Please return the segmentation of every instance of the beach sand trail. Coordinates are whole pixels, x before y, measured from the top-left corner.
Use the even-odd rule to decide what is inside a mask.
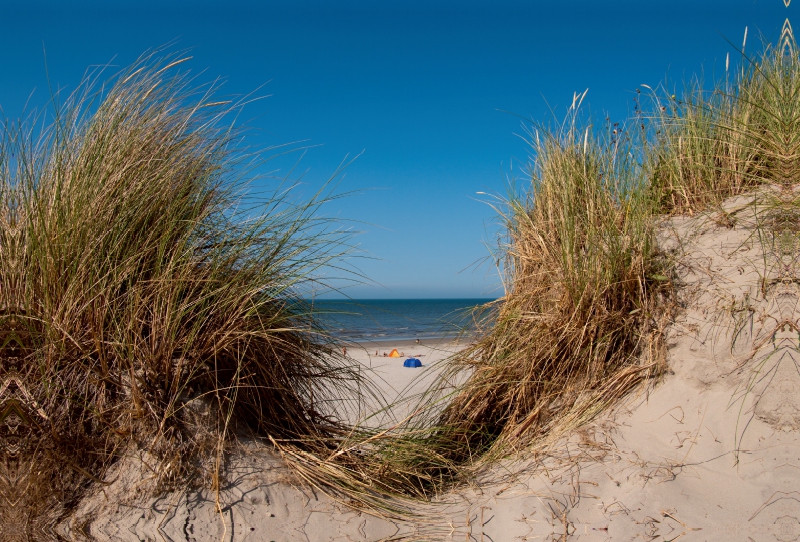
[[[347,422],[367,427],[386,427],[401,422],[413,413],[422,399],[422,395],[434,384],[445,386],[436,380],[441,372],[443,361],[469,344],[470,338],[466,336],[459,339],[425,339],[417,343],[413,340],[389,341],[380,341],[357,344],[355,348],[348,348],[349,355],[376,388],[381,397],[381,403],[367,400],[356,409],[350,408],[343,413]],[[405,358],[414,357],[421,360],[422,368],[408,368],[403,365]],[[395,348],[404,355],[398,358],[383,356]],[[459,382],[450,382],[449,386],[454,386]]]
[[[662,380],[572,433],[544,455],[497,464],[480,474],[475,483],[426,506],[425,518],[410,524],[377,519],[295,485],[280,462],[261,451],[237,458],[221,515],[208,494],[176,494],[135,504],[125,504],[123,485],[106,488],[107,497],[91,495],[62,530],[69,537],[82,530],[102,540],[245,540],[377,540],[391,538],[480,541],[564,540],[619,541],[800,540],[800,280],[797,212],[787,203],[794,195],[767,190],[726,202],[721,210],[693,217],[664,220],[659,243],[676,259],[678,315],[666,331],[668,371]],[[396,393],[405,388],[404,373],[378,359],[383,379]]]

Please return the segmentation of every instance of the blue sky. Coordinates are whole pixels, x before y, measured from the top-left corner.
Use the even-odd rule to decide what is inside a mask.
[[[30,108],[46,106],[48,96],[43,49],[52,85],[73,90],[88,66],[110,63],[122,68],[148,49],[176,41],[175,48],[192,48],[190,68],[204,81],[224,77],[226,93],[271,95],[245,109],[255,146],[302,140],[316,146],[303,159],[304,189],[310,193],[323,183],[345,157],[362,153],[341,178],[340,191],[364,190],[358,195],[336,201],[323,210],[326,215],[357,221],[359,247],[368,257],[353,262],[377,284],[354,286],[346,291],[354,298],[489,297],[500,295],[496,271],[490,266],[469,267],[489,253],[484,244],[496,229],[493,211],[477,192],[504,193],[512,165],[527,158],[519,116],[546,123],[563,116],[575,93],[589,89],[585,103],[594,116],[623,120],[632,108],[632,94],[641,83],[655,86],[667,78],[675,82],[704,70],[707,78],[723,72],[726,53],[735,52],[725,38],[740,45],[745,26],[749,27],[748,48],[757,48],[760,33],[774,43],[787,16],[791,21],[799,6],[784,7],[783,0],[565,1],[303,1],[151,2],[0,2],[0,104],[6,117],[19,118],[28,99]]]

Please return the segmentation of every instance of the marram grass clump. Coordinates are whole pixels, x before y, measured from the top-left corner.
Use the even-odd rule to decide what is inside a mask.
[[[417,471],[437,474],[440,489],[492,461],[522,450],[544,449],[560,440],[568,430],[584,424],[626,395],[653,381],[667,368],[662,332],[675,310],[673,260],[659,250],[656,240],[658,221],[667,215],[710,212],[720,226],[730,227],[734,220],[716,207],[726,199],[768,186],[796,202],[792,191],[799,179],[796,163],[800,117],[800,60],[791,34],[780,49],[767,46],[758,58],[743,58],[740,72],[708,91],[695,79],[680,98],[653,91],[650,111],[639,110],[627,125],[612,125],[599,136],[577,122],[577,99],[566,122],[558,130],[535,129],[530,132],[531,158],[524,186],[498,205],[504,235],[495,258],[503,271],[505,295],[488,307],[485,331],[473,345],[449,359],[438,384],[423,400],[420,419],[412,424],[420,439],[436,452],[428,463],[414,455]]]
[[[532,159],[529,168],[530,189],[507,200],[502,216],[506,238],[501,246],[506,295],[495,303],[490,331],[474,345],[454,357],[443,378],[451,380],[465,370],[470,376],[449,401],[438,421],[450,441],[459,442],[461,459],[491,458],[554,436],[557,428],[574,427],[608,406],[639,382],[658,374],[663,368],[658,332],[660,317],[656,308],[667,284],[654,241],[652,215],[646,191],[646,170],[633,157],[630,140],[614,138],[596,139],[590,129],[578,130],[574,118],[556,133],[536,129],[531,135]]]
[[[204,472],[216,476],[227,436],[247,434],[327,457],[347,430],[336,411],[363,392],[361,377],[338,352],[301,297],[314,272],[343,253],[349,234],[314,216],[324,197],[304,204],[292,203],[283,187],[259,199],[245,193],[247,171],[264,155],[247,155],[238,144],[240,134],[222,121],[241,104],[215,101],[212,88],[194,87],[187,75],[178,72],[181,60],[146,57],[115,77],[109,85],[98,89],[88,82],[57,107],[54,122],[34,137],[32,126],[5,124],[2,159],[2,235],[0,239],[0,335],[3,339],[0,378],[13,384],[2,400],[18,409],[17,469],[28,470],[28,486],[3,490],[23,494],[37,486],[64,504],[89,482],[103,483],[108,467],[133,445],[155,457],[154,475],[162,488]]]
[[[790,187],[797,176],[793,158],[797,152],[800,121],[800,61],[792,32],[784,32],[780,48],[766,45],[761,54],[753,58],[743,57],[741,68],[710,89],[705,88],[701,80],[696,78],[689,82],[681,97],[653,95],[653,146],[648,149],[653,166],[651,188],[663,213],[692,214],[713,208],[728,197],[744,194],[762,186]]]

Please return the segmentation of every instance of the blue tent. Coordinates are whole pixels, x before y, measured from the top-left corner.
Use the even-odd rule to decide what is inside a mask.
[[[404,367],[409,367],[414,368],[421,367],[422,365],[420,360],[416,358],[409,358],[404,361]]]

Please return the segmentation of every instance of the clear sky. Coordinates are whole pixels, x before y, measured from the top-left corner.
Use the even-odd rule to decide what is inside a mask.
[[[708,76],[723,73],[726,53],[736,53],[726,39],[740,46],[745,26],[749,27],[748,49],[757,48],[760,33],[774,43],[786,18],[792,18],[800,6],[785,7],[783,0],[599,0],[389,1],[385,0],[187,1],[110,1],[0,2],[0,103],[7,118],[19,118],[29,98],[29,108],[46,106],[48,97],[44,50],[52,86],[73,90],[88,66],[101,64],[128,65],[146,50],[175,41],[175,48],[192,48],[191,69],[204,81],[225,77],[225,93],[269,93],[270,97],[246,108],[256,146],[302,140],[317,146],[303,160],[305,191],[319,186],[346,156],[364,152],[347,170],[339,190],[365,190],[361,194],[331,203],[325,214],[359,221],[358,247],[371,257],[355,262],[377,284],[352,287],[347,293],[354,298],[446,297],[492,297],[500,294],[496,272],[489,264],[464,270],[488,254],[485,244],[495,229],[492,211],[477,192],[504,193],[510,168],[527,157],[519,116],[545,122],[562,117],[574,93],[589,89],[586,102],[594,115],[623,120],[632,108],[631,95],[640,84],[657,85],[667,77],[675,82],[704,70]]]

